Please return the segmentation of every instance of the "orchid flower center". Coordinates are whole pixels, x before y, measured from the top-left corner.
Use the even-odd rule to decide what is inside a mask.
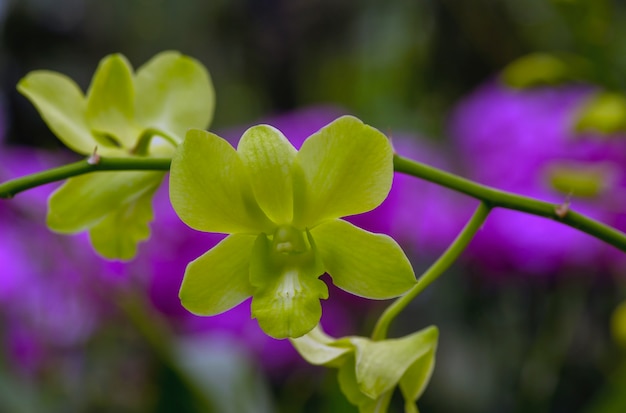
[[[277,228],[273,234],[272,241],[271,253],[275,263],[280,264],[287,267],[298,266],[307,262],[312,259],[314,254],[311,239],[307,231],[303,231],[289,225],[282,225]]]

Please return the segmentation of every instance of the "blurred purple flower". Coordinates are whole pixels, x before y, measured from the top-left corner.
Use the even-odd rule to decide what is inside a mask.
[[[626,140],[622,137],[606,137],[574,133],[573,127],[579,106],[594,92],[591,87],[578,85],[524,90],[511,90],[493,81],[479,88],[459,104],[451,118],[451,134],[461,154],[468,178],[505,190],[559,204],[571,201],[571,208],[610,225],[624,227],[622,220],[626,181]],[[607,262],[605,258],[615,255],[615,249],[592,237],[553,221],[513,211],[497,209],[493,211],[483,229],[475,238],[470,246],[471,254],[494,274],[518,273],[536,275],[583,272]],[[573,171],[584,172],[599,171],[602,181],[593,196],[578,196],[574,187],[570,195],[554,185],[555,173],[569,174]]]
[[[3,346],[15,368],[26,374],[35,373],[45,362],[43,355],[48,351],[61,350],[82,344],[94,331],[105,309],[101,286],[103,281],[100,261],[92,254],[86,240],[80,237],[67,237],[51,233],[45,226],[46,199],[52,188],[48,185],[21,193],[11,200],[0,200],[0,264],[2,271],[0,278],[0,308]],[[53,167],[66,162],[66,157],[32,149],[0,146],[0,182],[6,180]]]

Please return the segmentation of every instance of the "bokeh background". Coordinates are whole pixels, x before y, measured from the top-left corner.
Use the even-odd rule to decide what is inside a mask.
[[[0,0],[0,181],[76,160],[53,136],[28,100],[17,93],[14,85],[31,70],[48,69],[66,73],[85,90],[101,57],[121,51],[136,68],[162,50],[174,49],[197,58],[209,69],[216,89],[216,112],[210,129],[235,142],[246,127],[261,122],[275,125],[296,144],[341,114],[353,114],[391,136],[397,153],[496,187],[570,206],[621,230],[626,230],[626,3],[615,0],[413,0],[368,1],[300,0],[110,0]],[[58,236],[45,229],[45,201],[55,183],[0,202],[0,412],[356,412],[341,396],[334,371],[305,365],[287,342],[267,339],[249,317],[249,302],[216,318],[195,318],[178,305],[177,292],[186,263],[211,248],[222,236],[193,232],[178,221],[167,200],[167,187],[157,193],[152,238],[141,246],[138,258],[130,263],[107,262],[95,256],[84,236]],[[441,329],[436,370],[419,404],[423,412],[575,412],[602,413],[626,411],[626,311],[620,305],[625,296],[626,263],[624,253],[559,224],[515,212],[496,210],[456,265],[423,293],[391,328],[396,337],[435,324]],[[390,197],[378,210],[352,219],[369,230],[391,234],[402,244],[419,275],[442,253],[470,216],[477,201],[425,182],[398,174]],[[368,334],[386,303],[371,303],[333,289],[324,309],[323,325],[332,335]],[[393,406],[400,411],[402,404],[398,396]]]

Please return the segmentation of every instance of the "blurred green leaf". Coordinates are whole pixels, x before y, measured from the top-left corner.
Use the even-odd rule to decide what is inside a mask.
[[[612,187],[612,183],[619,172],[613,164],[594,162],[595,163],[573,162],[558,162],[550,165],[547,169],[547,177],[552,187],[563,194],[590,198],[599,196],[608,189]]]
[[[588,407],[583,410],[584,413],[622,413],[626,411],[626,365],[622,364],[613,375]]]
[[[590,99],[586,103],[581,109],[577,120],[574,127],[577,132],[597,132],[610,134],[622,131],[626,131],[626,99],[623,95],[618,93],[605,91],[597,94]]]
[[[544,53],[533,53],[517,59],[505,67],[501,74],[503,82],[511,87],[518,88],[526,88],[544,85],[553,85],[569,81],[584,79],[587,71],[587,63],[583,58],[572,55],[560,55]]]

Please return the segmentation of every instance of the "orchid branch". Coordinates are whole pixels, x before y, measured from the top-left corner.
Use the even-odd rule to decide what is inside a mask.
[[[486,203],[481,202],[475,211],[472,217],[461,232],[453,242],[441,256],[418,280],[416,285],[404,295],[399,298],[385,310],[376,323],[372,336],[372,340],[384,340],[386,336],[390,324],[401,311],[429,285],[433,282],[446,270],[455,262],[458,257],[465,249],[487,218],[491,208]]]
[[[37,187],[42,185],[93,172],[102,171],[154,170],[161,170],[165,171],[169,170],[171,160],[166,158],[111,158],[99,157],[96,153],[93,156],[84,160],[65,165],[11,180],[5,182],[0,185],[0,198],[8,199],[23,191]]]
[[[564,207],[563,205],[546,202],[489,187],[436,168],[396,155],[394,159],[394,169],[399,172],[420,178],[471,196],[483,202],[491,208],[499,207],[528,213],[552,219],[591,235],[621,250],[626,252],[626,234],[607,225],[601,223],[593,219]]]
[[[492,208],[498,207],[515,210],[553,219],[604,241],[623,251],[626,251],[626,234],[579,213],[568,209],[563,210],[563,206],[499,190],[415,161],[395,155],[394,160],[394,169],[399,172],[429,181],[476,198]],[[45,184],[92,172],[101,171],[156,170],[168,171],[170,164],[170,159],[160,158],[109,158],[101,157],[95,162],[88,159],[4,182],[0,186],[0,198],[10,198],[23,191]]]

